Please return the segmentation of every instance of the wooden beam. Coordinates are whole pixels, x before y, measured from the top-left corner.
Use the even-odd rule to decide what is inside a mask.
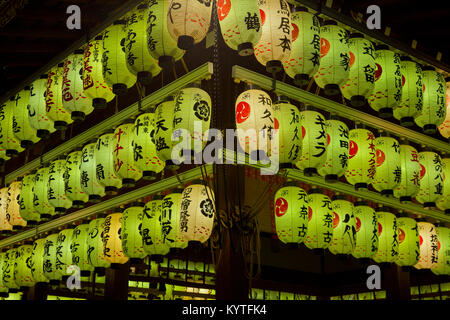
[[[34,38],[55,39],[76,39],[82,34],[82,30],[70,30],[66,28],[61,28],[57,29],[53,28],[36,28],[31,26],[28,28],[9,28],[0,29],[0,37],[7,38],[15,38],[19,37],[24,38],[29,38],[36,39]]]
[[[115,268],[106,268],[105,291],[105,300],[128,300],[128,283],[129,277],[130,263],[128,263],[119,265]]]

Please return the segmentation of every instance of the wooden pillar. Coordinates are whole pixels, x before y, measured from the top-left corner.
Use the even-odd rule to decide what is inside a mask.
[[[105,276],[105,300],[128,300],[128,283],[130,266],[129,262],[125,264],[116,265],[114,268],[107,268]]]
[[[397,265],[392,263],[383,266],[382,271],[382,289],[386,290],[386,300],[402,300],[406,301],[411,299],[410,288],[410,275],[408,271],[404,271],[401,267]]]
[[[26,299],[26,300],[30,300],[43,301],[47,300],[48,290],[48,285],[49,284],[40,282],[35,284],[35,286],[31,287],[27,290]]]

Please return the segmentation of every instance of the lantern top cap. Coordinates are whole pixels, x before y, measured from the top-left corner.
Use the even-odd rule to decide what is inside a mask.
[[[193,181],[192,179],[192,184],[198,184],[205,185],[204,181],[201,179],[194,179]]]
[[[196,82],[191,82],[193,83],[189,83],[186,87],[187,88],[201,88],[201,87],[200,83]]]
[[[134,207],[144,207],[145,205],[145,203],[138,201],[134,201],[136,202],[133,202],[127,206],[127,208]]]
[[[175,188],[170,190],[170,194],[168,195],[175,193],[182,193],[183,191],[183,189],[181,188]]]
[[[48,77],[48,75],[47,74],[43,74],[41,75],[40,75],[39,79],[47,79]]]
[[[97,35],[99,36],[96,36],[94,40],[99,41],[97,40],[102,40],[103,38],[103,36],[101,35]]]
[[[364,38],[364,35],[361,33],[353,33],[349,35],[349,39],[356,38]]]
[[[102,134],[104,135],[105,134],[112,134],[116,131],[113,129],[109,129],[105,130]]]
[[[21,176],[17,178],[17,179],[15,180],[19,182],[23,180],[23,176]]]
[[[337,26],[337,22],[333,20],[325,20],[322,24],[322,26],[335,25]]]
[[[116,207],[111,210],[113,214],[114,213],[122,213],[124,210],[125,209],[120,207]]]
[[[318,188],[312,188],[309,190],[309,194],[323,194],[323,190]]]
[[[250,82],[247,86],[247,90],[261,90],[261,86],[260,88],[258,85],[251,83]]]
[[[333,196],[332,199],[333,201],[338,200],[345,200],[348,198],[344,195],[340,194],[337,194]]]
[[[60,155],[57,157],[56,158],[55,160],[66,160],[66,155]]]
[[[84,50],[82,49],[76,49],[75,51],[74,49],[74,54],[84,54]]]
[[[450,82],[450,77],[446,77],[445,80],[446,82]]]
[[[60,68],[64,66],[64,63],[62,62],[58,64],[57,67]]]
[[[417,218],[416,221],[419,222],[429,222],[425,219],[427,218],[420,217],[422,218]]]
[[[375,50],[389,50],[389,46],[384,44],[380,44],[375,46]]]
[[[151,201],[161,200],[165,197],[162,195],[155,195],[153,196]]]
[[[375,211],[378,212],[387,212],[392,213],[390,208],[389,207],[381,206],[382,207],[377,207]]]
[[[365,201],[358,201],[354,203],[354,205],[355,207],[360,206],[368,206],[368,203]]]
[[[144,9],[148,8],[148,4],[146,3],[142,3],[136,7],[138,8],[136,9]]]
[[[163,101],[163,102],[174,101],[174,96],[172,95],[170,95],[166,97]]]
[[[298,12],[310,12],[307,10],[309,9],[303,6],[295,6],[291,9],[291,13]]]
[[[435,68],[432,66],[423,66],[422,69],[422,71],[435,71]]]
[[[90,144],[98,142],[97,141],[97,139],[95,138],[91,138],[93,139],[87,140],[89,141],[85,143],[84,146],[84,147]]]
[[[122,19],[118,20],[117,20],[113,22],[113,25],[124,25],[126,24],[126,20]]]
[[[32,175],[30,174],[35,174],[37,171],[37,169],[32,169],[34,170],[31,170],[29,174]]]
[[[290,103],[290,100],[287,96],[283,95],[277,95],[276,100],[277,103]]]
[[[30,86],[25,86],[23,90],[30,90]]]
[[[337,114],[331,114],[330,116],[330,120],[337,120],[341,121],[341,117]]]
[[[407,213],[402,211],[403,212],[400,212],[396,215],[400,218],[407,218],[408,216],[408,214]]]
[[[83,147],[82,146],[78,146],[72,150],[71,153],[73,152],[77,152],[82,151]]]
[[[301,188],[299,187],[298,186],[298,182],[296,181],[290,181],[286,182],[283,186],[284,187],[296,187]]]
[[[400,59],[402,61],[414,61],[410,58],[412,57],[406,56],[401,56]]]
[[[134,124],[135,122],[135,120],[131,118],[129,118],[125,120],[124,121],[122,124]]]

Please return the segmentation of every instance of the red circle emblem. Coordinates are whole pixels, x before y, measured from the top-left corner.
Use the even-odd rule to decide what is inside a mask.
[[[382,232],[382,227],[381,223],[378,222],[378,236],[380,236]]]
[[[293,23],[292,24],[292,42],[294,42],[297,38],[299,33],[299,29],[297,25]]]
[[[423,84],[423,92],[425,92],[425,84]]]
[[[404,85],[406,80],[403,74],[402,76],[402,88]]]
[[[359,231],[361,227],[361,221],[357,216],[356,219],[356,232],[360,232]]]
[[[354,52],[349,51],[350,58],[349,65],[350,63],[350,67],[352,67],[355,61],[355,57],[353,53]]]
[[[331,140],[331,138],[329,134],[327,134],[327,145],[329,145]]]
[[[310,207],[308,207],[308,221],[310,221],[312,217],[312,208]]]
[[[328,53],[330,49],[330,45],[329,41],[325,38],[321,38],[321,58],[323,58]]]
[[[385,159],[385,154],[382,150],[378,149],[376,151],[376,157],[377,167],[381,166],[384,163]]]
[[[286,199],[280,197],[280,198],[277,199],[275,203],[275,208],[276,216],[279,217],[284,216],[282,215],[286,214],[288,207],[288,203]]]
[[[419,235],[419,245],[421,246],[423,242],[423,239],[421,235]]]
[[[335,212],[333,212],[333,228],[335,229],[338,225],[340,220],[338,214]]]
[[[303,125],[301,129],[302,131],[302,138],[303,140],[306,134],[306,130]]]
[[[260,9],[261,21],[261,26],[262,26],[264,25],[266,16],[264,11]]]
[[[278,122],[277,118],[274,118],[274,129],[279,129],[279,120]]]
[[[358,147],[356,143],[352,140],[350,140],[349,145],[349,157],[350,159],[354,157],[357,153],[358,151]]]
[[[421,164],[420,165],[421,168],[420,173],[420,178],[422,179],[424,176],[426,172],[426,171],[425,167]]]
[[[382,73],[382,69],[381,64],[380,66],[377,62],[376,64],[375,73],[375,81],[376,81],[381,77]]]
[[[218,17],[220,21],[221,21],[226,18],[229,13],[231,9],[231,1],[229,0],[218,0],[217,5]]]
[[[250,111],[251,109],[250,104],[244,101],[240,101],[242,102],[239,102],[236,108],[236,121],[238,124],[242,123],[248,119],[250,115]]]
[[[398,228],[398,233],[399,243],[402,243],[404,241],[405,237],[406,236],[404,231],[400,228]]]

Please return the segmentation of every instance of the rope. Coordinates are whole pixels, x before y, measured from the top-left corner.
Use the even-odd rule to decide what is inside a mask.
[[[189,70],[184,60],[184,57],[183,57],[180,59],[183,67],[186,73],[190,72],[189,71]]]

